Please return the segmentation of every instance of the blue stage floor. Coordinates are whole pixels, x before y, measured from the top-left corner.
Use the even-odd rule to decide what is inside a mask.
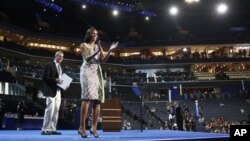
[[[78,135],[76,130],[61,130],[59,131],[63,134],[61,135],[40,135],[41,131],[37,130],[25,130],[21,131],[11,130],[0,130],[0,141],[80,141],[84,140],[93,141],[158,141],[173,140],[177,141],[190,140],[188,141],[195,140],[221,140],[219,141],[229,140],[229,134],[218,134],[199,132],[174,131],[166,130],[145,130],[142,132],[139,130],[123,130],[120,132],[106,132],[98,131],[99,135],[100,133],[101,138],[94,138],[93,136],[89,138],[84,138],[84,139],[79,136]]]

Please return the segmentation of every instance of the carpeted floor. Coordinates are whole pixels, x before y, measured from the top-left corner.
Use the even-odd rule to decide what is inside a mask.
[[[219,141],[229,140],[229,134],[218,134],[199,132],[174,131],[166,130],[145,130],[142,132],[139,130],[123,130],[120,132],[108,132],[98,131],[99,135],[100,133],[100,138],[94,138],[94,136],[91,137],[86,139],[87,138],[81,138],[81,136],[77,134],[77,130],[60,130],[58,131],[62,133],[62,135],[41,135],[41,131],[39,130],[24,130],[20,131],[12,130],[0,130],[0,141],[80,141],[84,140],[93,141],[156,141],[173,140],[177,141],[190,140],[188,141],[195,140],[201,140],[205,141],[212,140],[221,140]]]

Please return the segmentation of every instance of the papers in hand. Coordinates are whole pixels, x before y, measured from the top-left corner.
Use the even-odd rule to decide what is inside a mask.
[[[61,74],[63,75],[59,78],[63,80],[63,83],[59,84],[57,84],[58,86],[64,90],[65,90],[69,87],[71,82],[72,82],[73,79],[66,74],[64,73],[65,74]]]

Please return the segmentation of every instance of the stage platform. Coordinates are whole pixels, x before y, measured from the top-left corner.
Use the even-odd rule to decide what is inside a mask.
[[[94,138],[94,136],[91,137],[86,139],[87,138],[82,138],[78,135],[76,130],[57,130],[63,134],[61,135],[41,135],[41,131],[39,130],[23,130],[19,131],[13,130],[0,130],[0,140],[3,141],[80,141],[84,140],[91,141],[171,141],[185,141],[183,140],[193,141],[191,140],[197,141],[199,140],[206,141],[210,140],[223,141],[229,140],[229,134],[217,134],[213,133],[195,132],[180,131],[162,130],[143,130],[143,133],[139,130],[123,130],[120,132],[108,132],[98,131],[99,135],[100,133],[100,138]]]

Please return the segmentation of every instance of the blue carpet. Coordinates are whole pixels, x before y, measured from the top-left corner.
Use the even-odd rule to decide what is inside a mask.
[[[0,141],[80,141],[84,140],[93,141],[163,141],[174,140],[178,141],[189,140],[204,140],[202,141],[209,140],[229,140],[229,134],[218,134],[199,132],[174,131],[166,130],[145,130],[142,132],[139,130],[123,130],[120,132],[106,132],[98,131],[98,134],[99,132],[101,138],[94,138],[93,136],[89,138],[85,139],[82,138],[78,135],[76,130],[59,130],[63,134],[61,135],[41,135],[41,131],[37,130],[24,130],[20,131],[12,130],[0,130]]]

